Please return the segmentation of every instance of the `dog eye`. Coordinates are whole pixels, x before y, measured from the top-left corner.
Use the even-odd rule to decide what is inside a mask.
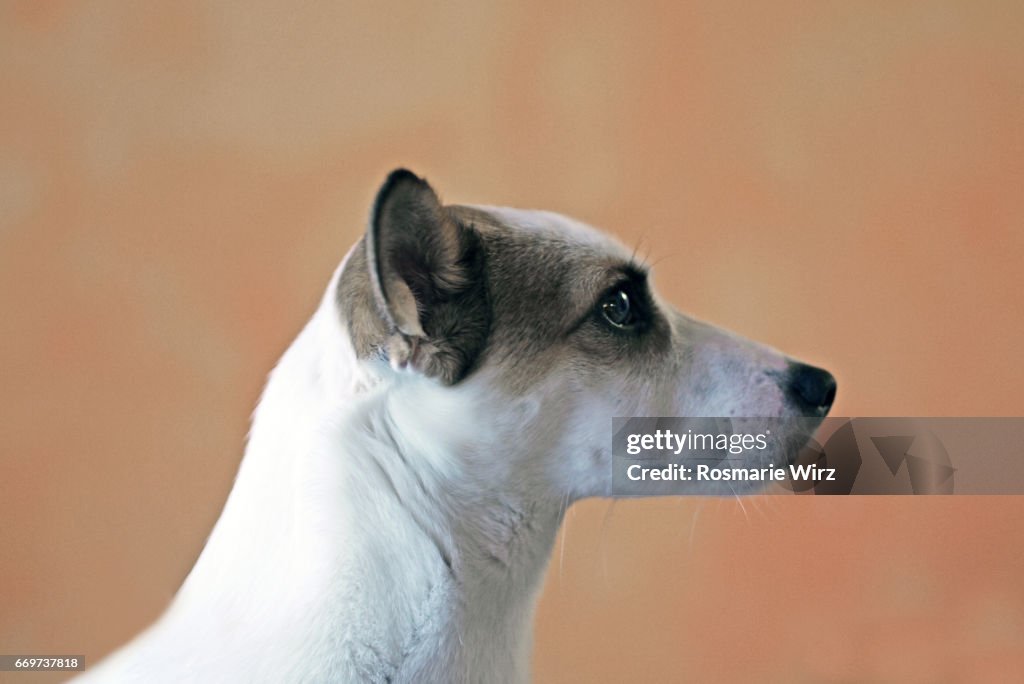
[[[632,327],[636,322],[635,308],[630,296],[624,288],[619,288],[606,295],[600,304],[600,309],[603,316],[610,324],[617,328],[624,329]]]

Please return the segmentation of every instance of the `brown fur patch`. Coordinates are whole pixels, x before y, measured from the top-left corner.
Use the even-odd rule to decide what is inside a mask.
[[[490,330],[491,314],[484,272],[485,254],[475,230],[459,222],[442,204],[428,183],[409,172],[400,169],[391,174],[378,193],[367,234],[353,254],[341,276],[337,294],[339,309],[346,322],[359,358],[386,358],[395,368],[411,367],[446,384],[455,384],[471,370],[485,344]]]

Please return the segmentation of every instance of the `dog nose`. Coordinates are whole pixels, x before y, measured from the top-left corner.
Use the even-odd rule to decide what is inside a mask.
[[[791,365],[788,390],[791,400],[805,412],[815,415],[824,416],[831,407],[834,401],[837,387],[836,379],[826,370],[809,365],[796,363]]]

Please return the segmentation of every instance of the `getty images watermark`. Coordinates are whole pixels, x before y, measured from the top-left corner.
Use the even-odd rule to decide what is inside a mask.
[[[616,418],[613,422],[613,493],[617,495],[691,494],[1024,494],[1024,418],[685,418]]]

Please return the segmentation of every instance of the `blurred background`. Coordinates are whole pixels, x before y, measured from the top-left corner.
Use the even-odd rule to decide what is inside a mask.
[[[655,263],[655,284],[676,306],[833,370],[840,381],[834,415],[1024,415],[1024,5],[1013,2],[438,2],[53,2],[0,1],[0,653],[77,653],[94,662],[157,617],[178,587],[218,515],[241,457],[248,419],[268,371],[314,309],[333,268],[360,234],[376,187],[391,168],[403,164],[427,176],[448,200],[554,209],[608,229]],[[866,498],[763,497],[744,500],[587,501],[571,510],[556,548],[538,613],[534,667],[537,682],[1010,682],[1024,673],[1024,497]],[[57,681],[60,676],[0,674],[2,681]]]

